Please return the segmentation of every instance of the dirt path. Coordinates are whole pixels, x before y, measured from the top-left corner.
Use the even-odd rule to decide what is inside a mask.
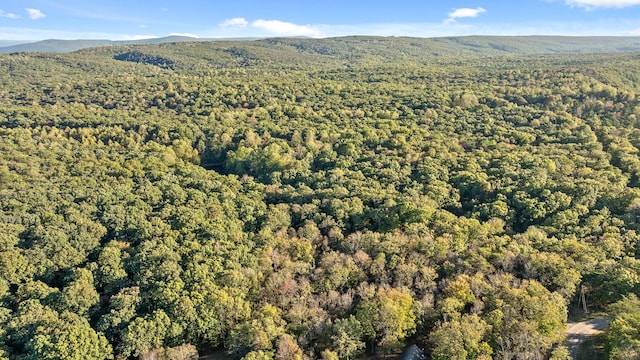
[[[567,324],[567,331],[566,329],[568,347],[572,358],[576,359],[579,346],[588,336],[596,334],[608,328],[609,324],[609,320],[606,318],[596,318],[576,323],[571,322]]]

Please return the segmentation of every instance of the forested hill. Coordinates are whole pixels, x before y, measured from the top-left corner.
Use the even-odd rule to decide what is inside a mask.
[[[640,50],[640,37],[582,37],[560,36],[476,36],[425,38],[389,38],[358,36],[353,37],[318,39],[290,38],[275,40],[295,46],[309,47],[313,50],[325,53],[337,52],[343,54],[357,50],[380,51],[384,47],[394,48],[408,56],[431,54],[453,54],[466,53],[482,55],[511,54],[583,53],[604,52],[619,52]],[[234,41],[234,39],[209,39],[178,36],[125,41],[93,40],[50,40],[0,47],[0,53],[35,52],[49,52],[66,53],[86,48],[125,45],[136,45],[166,43],[195,42]],[[260,42],[274,43],[267,39]],[[236,39],[242,41],[255,39]]]
[[[303,51],[311,51],[323,54],[355,55],[359,53],[370,55],[389,53],[397,53],[407,58],[426,56],[486,55],[526,54],[575,53],[619,52],[640,50],[640,37],[579,37],[557,36],[472,36],[427,38],[350,36],[346,37],[319,39],[298,39],[294,38],[274,39],[265,39],[256,42],[271,44],[278,43],[291,46]]]
[[[640,351],[637,338],[640,284],[640,52],[542,55],[526,47],[554,50],[559,38],[497,38],[533,55],[507,53],[485,37],[438,39],[348,37],[333,39],[273,39],[244,42],[208,42],[91,48],[68,54],[45,53],[0,55],[0,359],[128,359],[145,354],[180,359],[194,351],[222,353],[232,359],[350,359],[396,352],[415,342],[435,359],[567,359],[564,332],[569,309],[576,309],[581,288],[591,310],[608,311],[613,320],[606,344],[610,358],[631,358]]]
[[[75,51],[87,48],[126,45],[158,44],[163,43],[195,42],[212,41],[214,39],[196,38],[188,36],[177,36],[176,35],[163,37],[134,40],[119,40],[115,41],[109,40],[92,39],[86,40],[61,40],[51,39],[34,42],[14,41],[10,44],[4,46],[0,46],[0,53],[38,52],[43,52],[66,53]],[[255,40],[253,39],[218,39],[218,41],[229,40],[243,41],[244,40]]]

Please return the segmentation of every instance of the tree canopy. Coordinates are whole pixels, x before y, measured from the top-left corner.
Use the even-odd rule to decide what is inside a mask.
[[[84,50],[69,54],[0,54],[0,359],[123,359],[188,344],[248,359],[357,358],[363,354],[395,352],[409,343],[418,343],[434,358],[547,358],[562,344],[568,306],[575,303],[583,286],[591,306],[603,309],[614,303],[610,351],[614,357],[637,348],[637,334],[632,331],[640,286],[639,234],[640,187],[640,67],[637,53],[528,56],[462,53],[425,47],[408,39],[356,38],[334,39],[275,39],[256,42],[207,42],[113,47]]]

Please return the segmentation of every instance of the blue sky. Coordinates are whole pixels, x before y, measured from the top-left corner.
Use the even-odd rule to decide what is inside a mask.
[[[23,40],[100,38],[113,40],[158,37],[175,34],[209,37],[300,36],[323,37],[360,34],[369,35],[428,37],[477,34],[484,35],[640,35],[640,0],[478,0],[468,1],[402,0],[383,1],[379,0],[360,1],[340,0],[235,0],[231,1],[209,0],[150,0],[0,0],[0,40]]]

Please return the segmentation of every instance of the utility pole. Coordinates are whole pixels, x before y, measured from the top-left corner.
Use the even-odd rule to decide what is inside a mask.
[[[586,300],[586,296],[585,289],[584,285],[582,285],[579,299],[578,304],[578,310],[582,304],[582,309],[585,315],[586,314],[588,313],[588,310]]]

